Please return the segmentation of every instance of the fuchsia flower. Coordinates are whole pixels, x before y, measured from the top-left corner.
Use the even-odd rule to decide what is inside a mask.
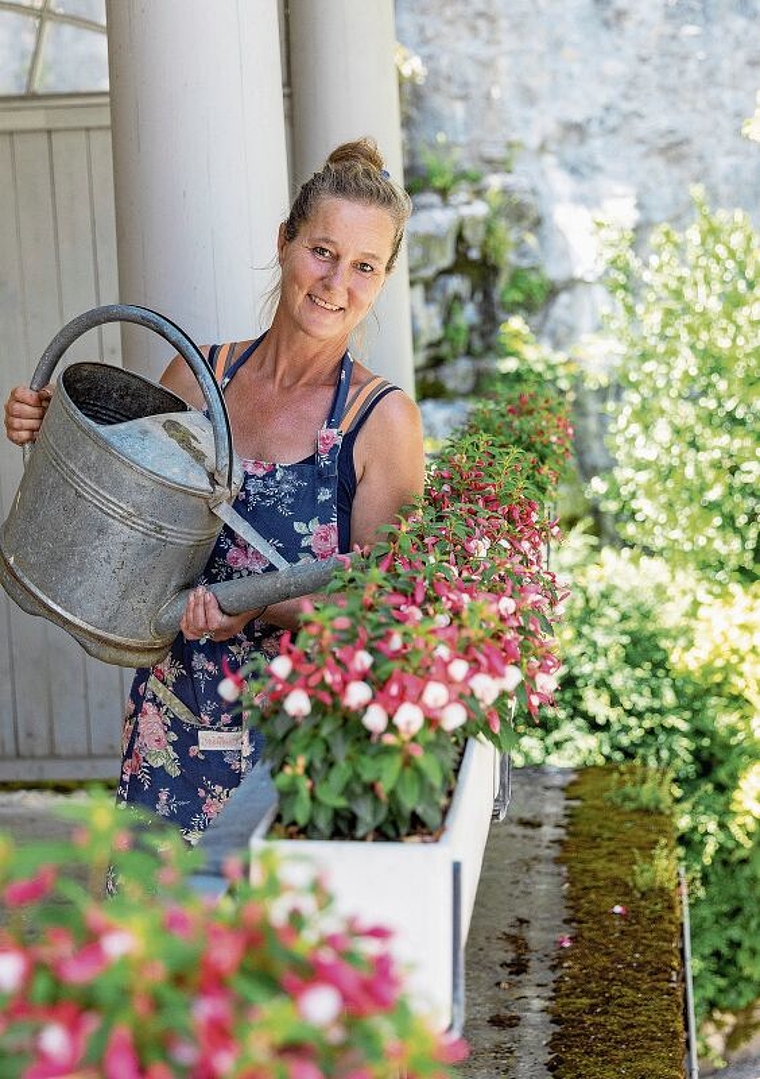
[[[283,703],[284,710],[293,718],[302,718],[310,714],[311,710],[311,702],[308,694],[302,689],[294,689],[288,694]]]
[[[441,726],[445,731],[450,732],[461,726],[467,721],[468,715],[467,711],[461,703],[457,702],[451,702],[444,707],[441,713]]]
[[[421,702],[425,707],[433,709],[440,709],[449,703],[450,696],[447,688],[443,683],[436,681],[431,681],[426,683],[421,698]]]
[[[17,907],[37,902],[49,894],[56,879],[56,870],[54,866],[47,865],[42,867],[36,874],[29,878],[17,881],[7,885],[3,892],[3,902],[10,907]]]
[[[388,723],[388,713],[382,706],[376,703],[371,703],[362,716],[362,723],[367,730],[375,734],[379,734],[386,730]]]
[[[217,692],[223,699],[229,703],[233,703],[238,700],[246,684],[239,672],[235,672],[231,670],[226,656],[222,656],[222,669],[225,676],[218,685]]]
[[[299,1013],[304,1020],[318,1027],[326,1027],[332,1025],[338,1018],[344,1010],[344,1003],[343,998],[337,988],[333,984],[316,982],[308,986],[296,996],[297,1006]]]
[[[7,994],[16,994],[22,989],[28,976],[31,966],[28,956],[25,952],[14,946],[4,946],[0,943],[0,993]]]
[[[404,738],[411,738],[420,730],[424,723],[424,715],[419,706],[407,701],[405,701],[399,705],[394,714],[392,721]]]
[[[104,1079],[143,1079],[143,1074],[135,1048],[131,1030],[124,1024],[119,1024],[113,1028],[106,1047],[103,1062],[103,1071]]]
[[[347,685],[344,691],[342,699],[343,704],[348,708],[358,710],[368,704],[373,699],[373,691],[367,682],[361,681],[351,681]]]
[[[270,663],[268,668],[271,674],[283,681],[288,678],[293,669],[293,664],[290,658],[286,655],[281,654],[275,657]]]

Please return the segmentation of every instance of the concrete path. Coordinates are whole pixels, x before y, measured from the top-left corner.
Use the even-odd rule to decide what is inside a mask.
[[[565,803],[564,788],[573,773],[563,770],[525,769],[512,773],[512,800],[505,821],[492,824],[466,951],[466,1021],[464,1033],[471,1047],[471,1056],[459,1069],[464,1079],[552,1079],[545,1065],[549,1056],[548,1043],[553,1030],[548,1012],[553,982],[551,964],[557,953],[557,938],[567,931],[563,898],[563,869],[555,860],[564,832]]]

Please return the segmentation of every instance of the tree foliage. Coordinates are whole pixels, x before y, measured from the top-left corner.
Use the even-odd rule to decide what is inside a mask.
[[[758,537],[756,498],[760,477],[757,449],[757,421],[752,417],[758,396],[760,246],[748,216],[741,212],[710,211],[700,193],[694,193],[695,222],[682,233],[665,224],[655,231],[647,257],[636,254],[633,233],[617,234],[609,246],[609,286],[618,306],[607,327],[621,358],[618,374],[622,392],[610,426],[610,446],[617,463],[612,477],[599,484],[606,495],[605,507],[616,514],[623,539],[677,563],[693,565],[723,581],[737,574],[749,576],[756,560]]]

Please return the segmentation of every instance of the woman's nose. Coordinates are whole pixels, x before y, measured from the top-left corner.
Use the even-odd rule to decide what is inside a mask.
[[[343,287],[346,283],[349,266],[340,260],[336,260],[330,264],[327,278],[333,288],[338,288]]]

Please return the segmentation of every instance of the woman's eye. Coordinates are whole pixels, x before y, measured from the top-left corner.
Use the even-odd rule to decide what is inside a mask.
[[[371,264],[364,262],[360,262],[358,265],[358,269],[364,274],[370,274],[374,272],[374,268]]]
[[[330,258],[331,254],[330,250],[320,245],[316,245],[312,250],[318,257],[323,258]]]

